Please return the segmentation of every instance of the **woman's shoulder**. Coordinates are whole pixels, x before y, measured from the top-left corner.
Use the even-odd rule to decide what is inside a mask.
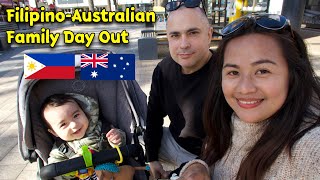
[[[300,177],[304,179],[316,179],[319,177],[320,167],[320,128],[319,126],[312,129],[307,132],[295,143],[291,152],[292,156],[288,159],[291,165],[289,169],[290,171],[293,169],[297,169],[298,171],[293,175]]]
[[[313,164],[315,163],[319,165],[320,168],[320,128],[319,126],[313,128],[307,132],[297,141],[293,147],[292,152],[293,157],[294,157],[301,160],[301,159],[305,161],[305,163],[309,164],[309,163]]]
[[[301,147],[303,147],[305,149],[309,149],[311,150],[315,148],[319,150],[320,146],[320,126],[316,126],[318,127],[315,127],[306,132],[297,142],[296,146]],[[320,150],[319,153],[320,155]]]
[[[315,137],[319,138],[320,136],[320,125],[319,125],[315,127],[306,132],[304,136],[301,138],[310,138],[312,137],[317,138]]]

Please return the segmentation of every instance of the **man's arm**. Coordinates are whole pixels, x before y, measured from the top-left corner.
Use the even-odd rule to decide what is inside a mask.
[[[145,141],[146,149],[147,161],[151,162],[152,161],[158,161],[158,157],[159,149],[161,145],[161,141],[163,132],[162,133],[163,128],[162,127],[164,122],[163,118],[165,115],[163,108],[163,103],[162,99],[163,95],[162,79],[162,75],[161,70],[159,66],[157,66],[154,71],[153,74],[150,94],[148,104],[147,115],[146,126]]]
[[[152,174],[154,178],[163,178],[167,176],[167,173],[164,171],[162,166],[158,160],[158,155],[161,144],[162,134],[163,129],[162,127],[164,122],[163,118],[165,115],[163,108],[163,94],[164,90],[162,84],[162,75],[161,70],[158,65],[154,70],[152,78],[151,89],[148,103],[147,116],[146,126],[145,141],[146,153],[147,157],[147,161],[150,162],[150,169]]]

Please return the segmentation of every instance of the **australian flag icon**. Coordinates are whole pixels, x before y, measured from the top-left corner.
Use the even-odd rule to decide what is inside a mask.
[[[80,78],[83,80],[135,80],[135,54],[81,54],[81,67]]]

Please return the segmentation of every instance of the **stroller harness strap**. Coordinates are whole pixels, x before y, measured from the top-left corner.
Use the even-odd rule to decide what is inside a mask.
[[[82,155],[85,162],[87,168],[91,167],[93,166],[92,159],[92,155],[88,148],[88,146],[83,146],[82,149]]]
[[[57,143],[58,147],[57,150],[67,158],[70,159],[74,157],[78,154],[68,143],[68,142],[63,141],[58,144]],[[98,144],[99,144],[99,150],[106,149],[110,149],[111,147],[109,143],[106,139],[102,138],[103,137],[105,133],[101,133]],[[91,146],[87,146],[91,149],[93,149],[89,147]]]
[[[66,143],[61,143],[58,147],[58,151],[68,158],[68,159],[75,156],[76,154],[74,150],[73,150],[71,146],[70,146]]]

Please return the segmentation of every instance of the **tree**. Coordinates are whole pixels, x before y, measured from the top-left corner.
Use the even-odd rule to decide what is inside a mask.
[[[113,4],[115,5],[115,9],[117,12],[118,7],[117,0],[113,0]],[[111,0],[108,0],[109,11],[110,11],[112,10],[111,5],[112,7]]]
[[[88,0],[89,10],[89,11],[93,12],[94,10],[94,4],[93,0]]]
[[[113,0],[113,2],[115,6],[115,9],[117,12],[118,8],[117,0]]]
[[[111,11],[111,0],[108,0],[108,4],[109,10],[107,11]]]

